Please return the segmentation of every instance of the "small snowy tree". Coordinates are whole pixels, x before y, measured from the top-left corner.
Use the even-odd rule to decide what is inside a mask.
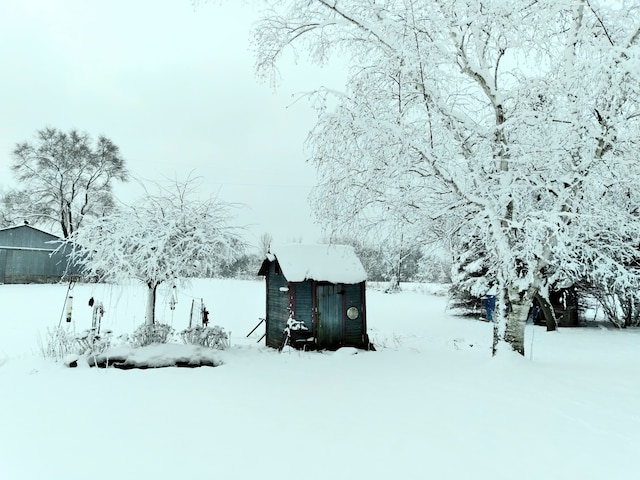
[[[155,322],[156,289],[164,282],[180,281],[189,278],[213,275],[236,258],[242,245],[239,229],[230,225],[230,205],[211,198],[205,201],[193,200],[189,198],[194,192],[190,180],[184,183],[176,183],[174,188],[160,188],[157,195],[147,194],[133,205],[123,207],[104,217],[87,220],[85,227],[75,232],[71,239],[73,247],[72,260],[82,265],[84,275],[100,279],[120,280],[133,278],[143,282],[147,287],[145,323],[149,325]]]

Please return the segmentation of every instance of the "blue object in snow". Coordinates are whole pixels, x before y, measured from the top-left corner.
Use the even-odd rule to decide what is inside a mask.
[[[540,307],[536,305],[532,308],[526,323],[531,323],[535,324],[538,318],[540,311]]]
[[[493,323],[493,315],[495,308],[495,295],[487,295],[483,300],[484,305],[486,312],[488,321]]]

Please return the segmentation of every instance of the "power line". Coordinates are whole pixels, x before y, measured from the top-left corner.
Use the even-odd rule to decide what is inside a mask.
[[[317,185],[303,185],[292,183],[294,184],[274,184],[252,183],[242,183],[220,182],[211,182],[212,185],[229,186],[239,186],[262,187],[285,188],[313,188]]]

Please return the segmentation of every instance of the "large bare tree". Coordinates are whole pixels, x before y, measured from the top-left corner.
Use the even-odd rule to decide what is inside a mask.
[[[94,142],[89,134],[75,130],[64,132],[54,128],[44,128],[36,132],[35,140],[17,144],[13,152],[12,169],[19,187],[4,194],[5,216],[12,218],[14,223],[27,220],[33,223],[51,226],[58,225],[64,238],[69,237],[80,227],[85,216],[100,215],[110,210],[113,206],[112,188],[114,181],[127,181],[128,173],[118,147],[108,138],[100,135]]]
[[[455,226],[450,235],[459,237],[453,245],[475,244],[485,253],[487,276],[497,281],[498,307],[494,332],[493,353],[503,339],[516,351],[524,355],[524,328],[531,302],[536,294],[546,295],[550,287],[585,275],[615,277],[631,285],[637,280],[637,272],[624,268],[639,246],[640,223],[635,210],[640,189],[640,167],[637,154],[640,138],[640,84],[638,70],[640,23],[637,10],[623,4],[596,0],[540,0],[529,2],[458,0],[289,0],[272,4],[255,30],[258,74],[274,80],[281,55],[291,48],[309,52],[311,61],[324,63],[337,51],[351,64],[345,91],[337,95],[320,87],[316,93],[320,105],[318,122],[309,139],[320,182],[314,201],[322,222],[349,227],[378,225],[391,218],[421,232],[427,238],[434,221]]]

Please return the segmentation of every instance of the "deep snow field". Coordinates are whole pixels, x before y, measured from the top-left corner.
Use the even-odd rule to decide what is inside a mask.
[[[407,286],[401,294],[367,291],[369,332],[379,351],[368,352],[345,349],[327,353],[289,351],[277,352],[256,343],[264,328],[244,338],[264,314],[264,285],[261,281],[198,280],[188,289],[179,291],[177,310],[171,312],[164,290],[158,296],[157,317],[179,330],[187,326],[192,297],[204,299],[212,322],[231,332],[231,348],[219,353],[222,367],[134,370],[69,368],[42,358],[37,340],[60,321],[67,285],[0,285],[0,480],[253,479],[640,479],[640,330],[620,331],[604,325],[547,333],[544,327],[527,326],[526,359],[503,350],[495,359],[490,356],[491,324],[447,314],[447,299],[433,286]],[[81,331],[90,326],[91,308],[86,304],[91,295],[105,304],[103,327],[129,334],[143,321],[145,298],[141,286],[75,285],[72,328]]]

